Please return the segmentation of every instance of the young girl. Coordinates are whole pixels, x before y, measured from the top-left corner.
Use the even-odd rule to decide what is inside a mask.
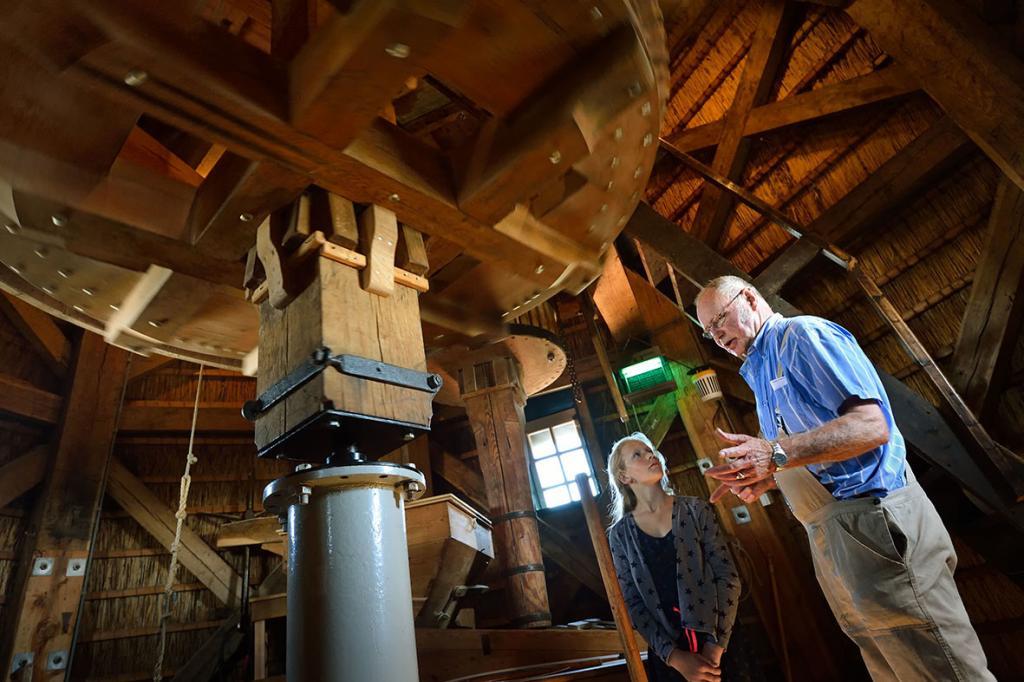
[[[722,654],[726,651],[738,607],[740,583],[710,504],[700,498],[675,496],[669,487],[666,461],[644,434],[637,432],[616,442],[608,462],[608,476],[612,498],[609,542],[618,578],[634,626],[650,644],[647,666],[650,682],[686,679],[690,682],[720,682]]]

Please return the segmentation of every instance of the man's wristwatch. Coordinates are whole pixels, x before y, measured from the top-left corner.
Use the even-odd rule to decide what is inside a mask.
[[[772,453],[771,458],[777,470],[781,470],[787,466],[789,459],[785,451],[777,441],[771,441],[770,444]]]

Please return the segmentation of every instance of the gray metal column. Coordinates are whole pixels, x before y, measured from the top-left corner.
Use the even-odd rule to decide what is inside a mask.
[[[269,484],[264,492],[264,507],[280,516],[286,514],[289,545],[287,608],[287,682],[417,682],[418,672],[405,524],[404,501],[418,497],[424,489],[424,475],[412,468],[385,462],[326,467],[297,472]]]

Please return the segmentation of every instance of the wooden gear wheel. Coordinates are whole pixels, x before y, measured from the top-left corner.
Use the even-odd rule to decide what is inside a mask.
[[[306,234],[319,231],[327,242],[344,245],[338,216],[357,215],[371,204],[392,211],[411,239],[425,234],[427,262],[409,271],[430,281],[421,299],[428,352],[467,343],[482,333],[503,339],[503,324],[561,291],[578,292],[599,275],[604,253],[636,207],[654,162],[668,79],[664,29],[656,0],[605,0],[544,3],[527,0],[378,0],[282,3],[253,0],[124,3],[112,0],[24,0],[9,8],[0,29],[5,106],[0,113],[0,260],[0,286],[48,312],[137,352],[162,354],[237,370],[257,344],[258,314],[243,293],[246,256],[255,247],[259,225],[281,209],[304,215]],[[301,199],[329,203],[328,214],[303,213]]]

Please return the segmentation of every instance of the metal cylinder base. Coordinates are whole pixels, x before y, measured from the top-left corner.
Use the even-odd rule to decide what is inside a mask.
[[[289,538],[287,615],[287,679],[291,682],[349,681],[417,682],[418,672],[405,524],[404,501],[422,495],[425,477],[413,468],[384,462],[318,468],[297,472],[270,483],[263,492],[265,509],[286,518]]]

